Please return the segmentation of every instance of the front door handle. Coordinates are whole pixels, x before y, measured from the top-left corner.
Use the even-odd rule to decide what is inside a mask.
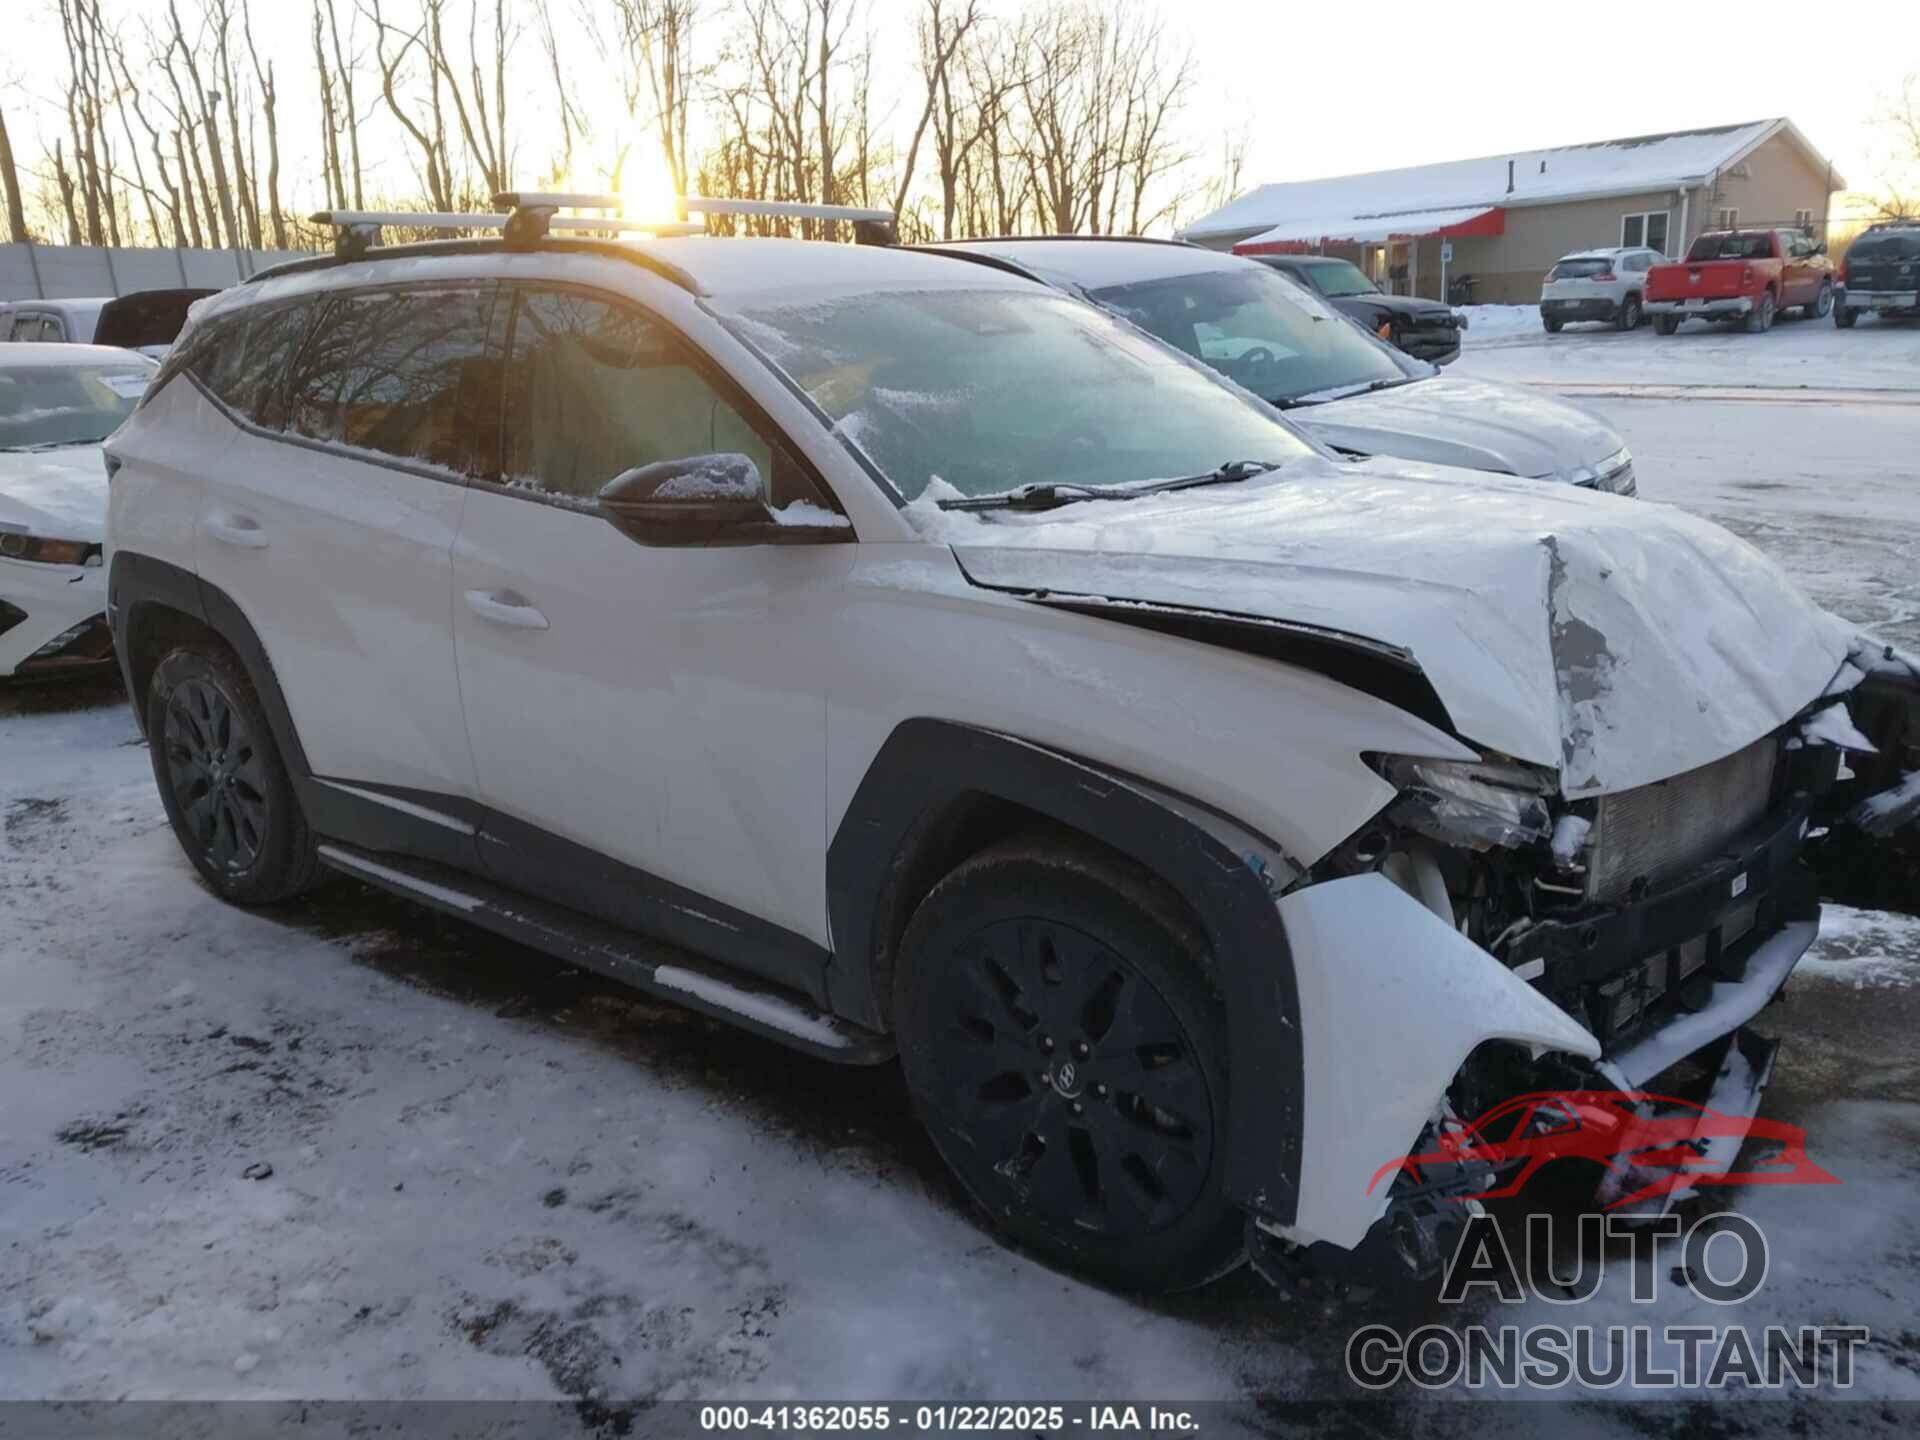
[[[258,549],[267,548],[269,543],[258,522],[247,516],[235,515],[224,517],[209,518],[203,526],[210,537],[223,543],[241,548]]]
[[[545,630],[549,628],[549,622],[542,612],[511,591],[469,590],[463,593],[466,604],[475,615],[492,623],[515,628]]]

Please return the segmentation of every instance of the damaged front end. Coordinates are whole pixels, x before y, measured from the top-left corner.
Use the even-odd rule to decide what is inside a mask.
[[[1385,881],[1439,924],[1417,941],[1408,933],[1400,963],[1417,966],[1458,939],[1469,942],[1576,1026],[1588,1045],[1554,1044],[1470,1019],[1460,1034],[1473,1047],[1418,1125],[1400,1133],[1411,1157],[1427,1156],[1364,1198],[1370,1230],[1359,1243],[1306,1228],[1259,1227],[1254,1254],[1322,1238],[1417,1274],[1435,1269],[1479,1196],[1495,1189],[1500,1177],[1485,1164],[1431,1164],[1473,1118],[1532,1092],[1628,1092],[1651,1119],[1662,1111],[1646,1094],[1679,1095],[1723,1120],[1751,1121],[1771,1071],[1774,1043],[1749,1029],[1817,935],[1821,894],[1846,874],[1870,873],[1875,903],[1920,901],[1914,859],[1920,844],[1920,667],[1901,653],[1862,641],[1827,693],[1772,733],[1712,763],[1649,785],[1567,801],[1553,771],[1492,756],[1466,763],[1393,756],[1367,757],[1400,794],[1373,821],[1322,860],[1282,905],[1364,875]],[[1661,1205],[1671,1204],[1731,1169],[1740,1140],[1704,1129],[1688,1137],[1687,1184],[1661,1190]],[[1640,1193],[1631,1170],[1607,1173],[1598,1204]]]

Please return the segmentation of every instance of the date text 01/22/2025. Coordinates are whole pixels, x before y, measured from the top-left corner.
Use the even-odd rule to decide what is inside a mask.
[[[826,1433],[876,1433],[896,1430],[910,1434],[1011,1432],[1023,1435],[1126,1431],[1196,1435],[1200,1423],[1190,1410],[1128,1404],[1031,1405],[901,1404],[849,1404],[709,1405],[700,1407],[700,1430],[715,1433],[761,1430]]]

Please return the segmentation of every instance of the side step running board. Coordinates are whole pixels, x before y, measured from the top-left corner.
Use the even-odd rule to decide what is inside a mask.
[[[330,840],[319,845],[319,858],[332,869],[437,909],[546,954],[731,1023],[819,1058],[846,1064],[877,1064],[895,1054],[891,1038],[818,1011],[801,997],[738,976],[701,957],[431,862],[378,854]]]

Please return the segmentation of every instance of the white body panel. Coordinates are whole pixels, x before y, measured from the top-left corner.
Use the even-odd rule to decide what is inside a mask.
[[[875,755],[899,722],[916,717],[940,718],[1010,733],[1152,781],[1229,813],[1279,844],[1291,860],[1307,865],[1350,834],[1395,794],[1358,757],[1369,750],[1465,759],[1472,752],[1417,718],[1320,676],[1228,651],[1028,603],[970,586],[948,550],[921,544],[860,545],[831,647],[818,657],[830,675],[828,834],[833,832]]]
[[[1288,894],[1278,902],[1295,968],[1303,1060],[1302,1163],[1296,1218],[1288,1238],[1353,1247],[1385,1210],[1388,1186],[1384,1182],[1367,1193],[1376,1171],[1406,1155],[1472,1049],[1488,1040],[1505,1040],[1593,1059],[1601,1050],[1593,1036],[1547,999],[1380,874],[1332,880]]]
[[[314,774],[342,779],[371,781],[461,796],[474,794],[472,765],[455,676],[451,622],[451,548],[467,493],[463,487],[332,451],[271,439],[233,425],[215,412],[231,434],[219,464],[210,467],[196,518],[195,551],[198,574],[230,595],[250,620],[281,683]],[[199,393],[183,380],[166,389]]]
[[[25,612],[27,617],[0,635],[0,677],[11,675],[17,666],[69,629],[103,612],[106,604],[105,570],[99,566],[85,567],[19,562],[0,557],[0,599]]]
[[[826,657],[839,643],[840,580],[853,561],[856,545],[653,548],[640,545],[592,513],[474,489],[454,557],[454,617],[460,684],[483,802],[505,813],[825,944]],[[469,602],[470,593],[536,612],[545,629]]]

